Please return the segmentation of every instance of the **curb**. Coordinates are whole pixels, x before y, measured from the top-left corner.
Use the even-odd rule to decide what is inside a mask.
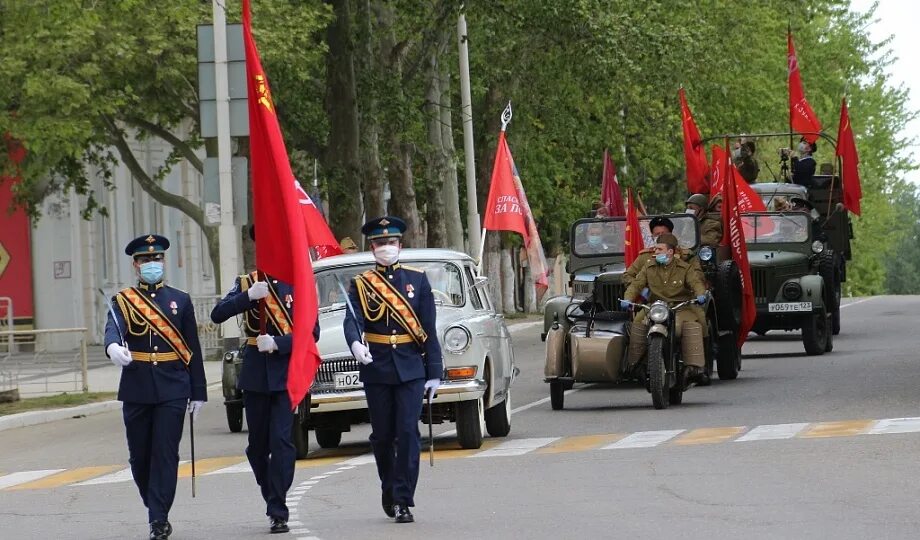
[[[66,419],[94,415],[121,409],[121,402],[114,400],[65,408],[23,412],[0,417],[0,431],[36,425]]]

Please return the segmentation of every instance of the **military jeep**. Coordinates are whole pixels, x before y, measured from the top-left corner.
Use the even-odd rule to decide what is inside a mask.
[[[833,254],[826,241],[814,238],[811,216],[807,212],[794,211],[790,212],[764,212],[743,214],[742,219],[757,313],[753,331],[762,334],[769,330],[801,330],[804,347],[808,355],[819,355],[833,350],[832,312],[834,307],[827,300],[836,296],[831,292],[834,285],[825,280],[834,263]]]

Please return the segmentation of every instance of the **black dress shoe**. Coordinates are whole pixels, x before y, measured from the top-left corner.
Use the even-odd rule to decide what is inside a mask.
[[[399,504],[396,508],[396,523],[409,523],[414,522],[414,517],[407,505]]]
[[[392,494],[388,492],[383,492],[381,502],[383,510],[388,517],[393,518],[396,516],[396,510],[395,505],[393,501]]]
[[[277,517],[270,517],[270,533],[274,534],[277,533],[285,533],[289,532],[289,527],[286,519],[284,519]]]
[[[150,523],[150,540],[167,540],[172,532],[171,524],[167,521],[155,521]]]

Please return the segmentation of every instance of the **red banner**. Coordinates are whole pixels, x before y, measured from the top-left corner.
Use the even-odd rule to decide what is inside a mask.
[[[791,33],[789,32],[787,38],[788,84],[789,90],[790,122],[793,130],[802,134],[805,139],[811,143],[817,140],[818,134],[821,130],[821,124],[805,97],[796,53]]]
[[[756,307],[747,252],[744,228],[742,224],[739,196],[736,181],[742,179],[736,174],[730,161],[726,160],[723,189],[722,220],[726,225],[723,242],[728,244],[731,249],[732,258],[738,266],[740,271],[742,292],[742,319],[738,337],[738,346],[743,345],[756,317]],[[729,154],[727,148],[724,153]]]
[[[15,176],[4,176],[0,172],[0,297],[8,297],[12,301],[14,325],[23,325],[33,327],[34,319],[32,264],[30,237],[30,221],[25,211],[19,208],[10,213],[14,198],[12,190],[13,185],[20,180]],[[4,136],[7,154],[14,169],[25,159],[25,150],[21,144],[8,136]],[[0,318],[8,318],[7,306],[0,302]]]
[[[638,214],[631,187],[628,191],[628,201],[626,219],[626,225],[624,245],[625,255],[625,265],[628,269],[638,257],[640,252],[644,247],[644,243],[638,218]]]
[[[298,301],[294,302],[293,346],[288,368],[287,389],[292,408],[296,408],[311,386],[320,363],[320,359],[312,333],[318,316],[318,306],[314,277],[309,254],[308,232],[305,226],[304,203],[300,194],[305,194],[293,175],[268,83],[251,31],[250,0],[243,0],[243,15],[250,135],[254,221],[262,241],[256,242],[256,265],[259,270],[293,285]]]
[[[838,131],[836,155],[840,157],[842,162],[843,204],[850,211],[857,215],[861,214],[861,185],[858,168],[859,160],[853,132],[850,123],[846,98],[842,102],[840,120]]]
[[[626,215],[622,194],[618,181],[615,166],[609,153],[605,148],[603,162],[601,202],[606,207],[609,216],[613,217]]]
[[[691,193],[706,193],[710,191],[708,187],[709,183],[706,177],[709,167],[700,134],[687,102],[684,89],[680,87],[679,94],[682,121],[684,152],[686,167],[687,190]]]

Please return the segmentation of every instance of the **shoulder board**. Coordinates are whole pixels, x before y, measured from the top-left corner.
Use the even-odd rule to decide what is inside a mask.
[[[183,294],[187,296],[189,295],[188,292],[165,284],[163,288],[169,289],[176,292]]]
[[[407,265],[401,265],[401,268],[411,271],[422,273],[425,271],[419,268]]]

